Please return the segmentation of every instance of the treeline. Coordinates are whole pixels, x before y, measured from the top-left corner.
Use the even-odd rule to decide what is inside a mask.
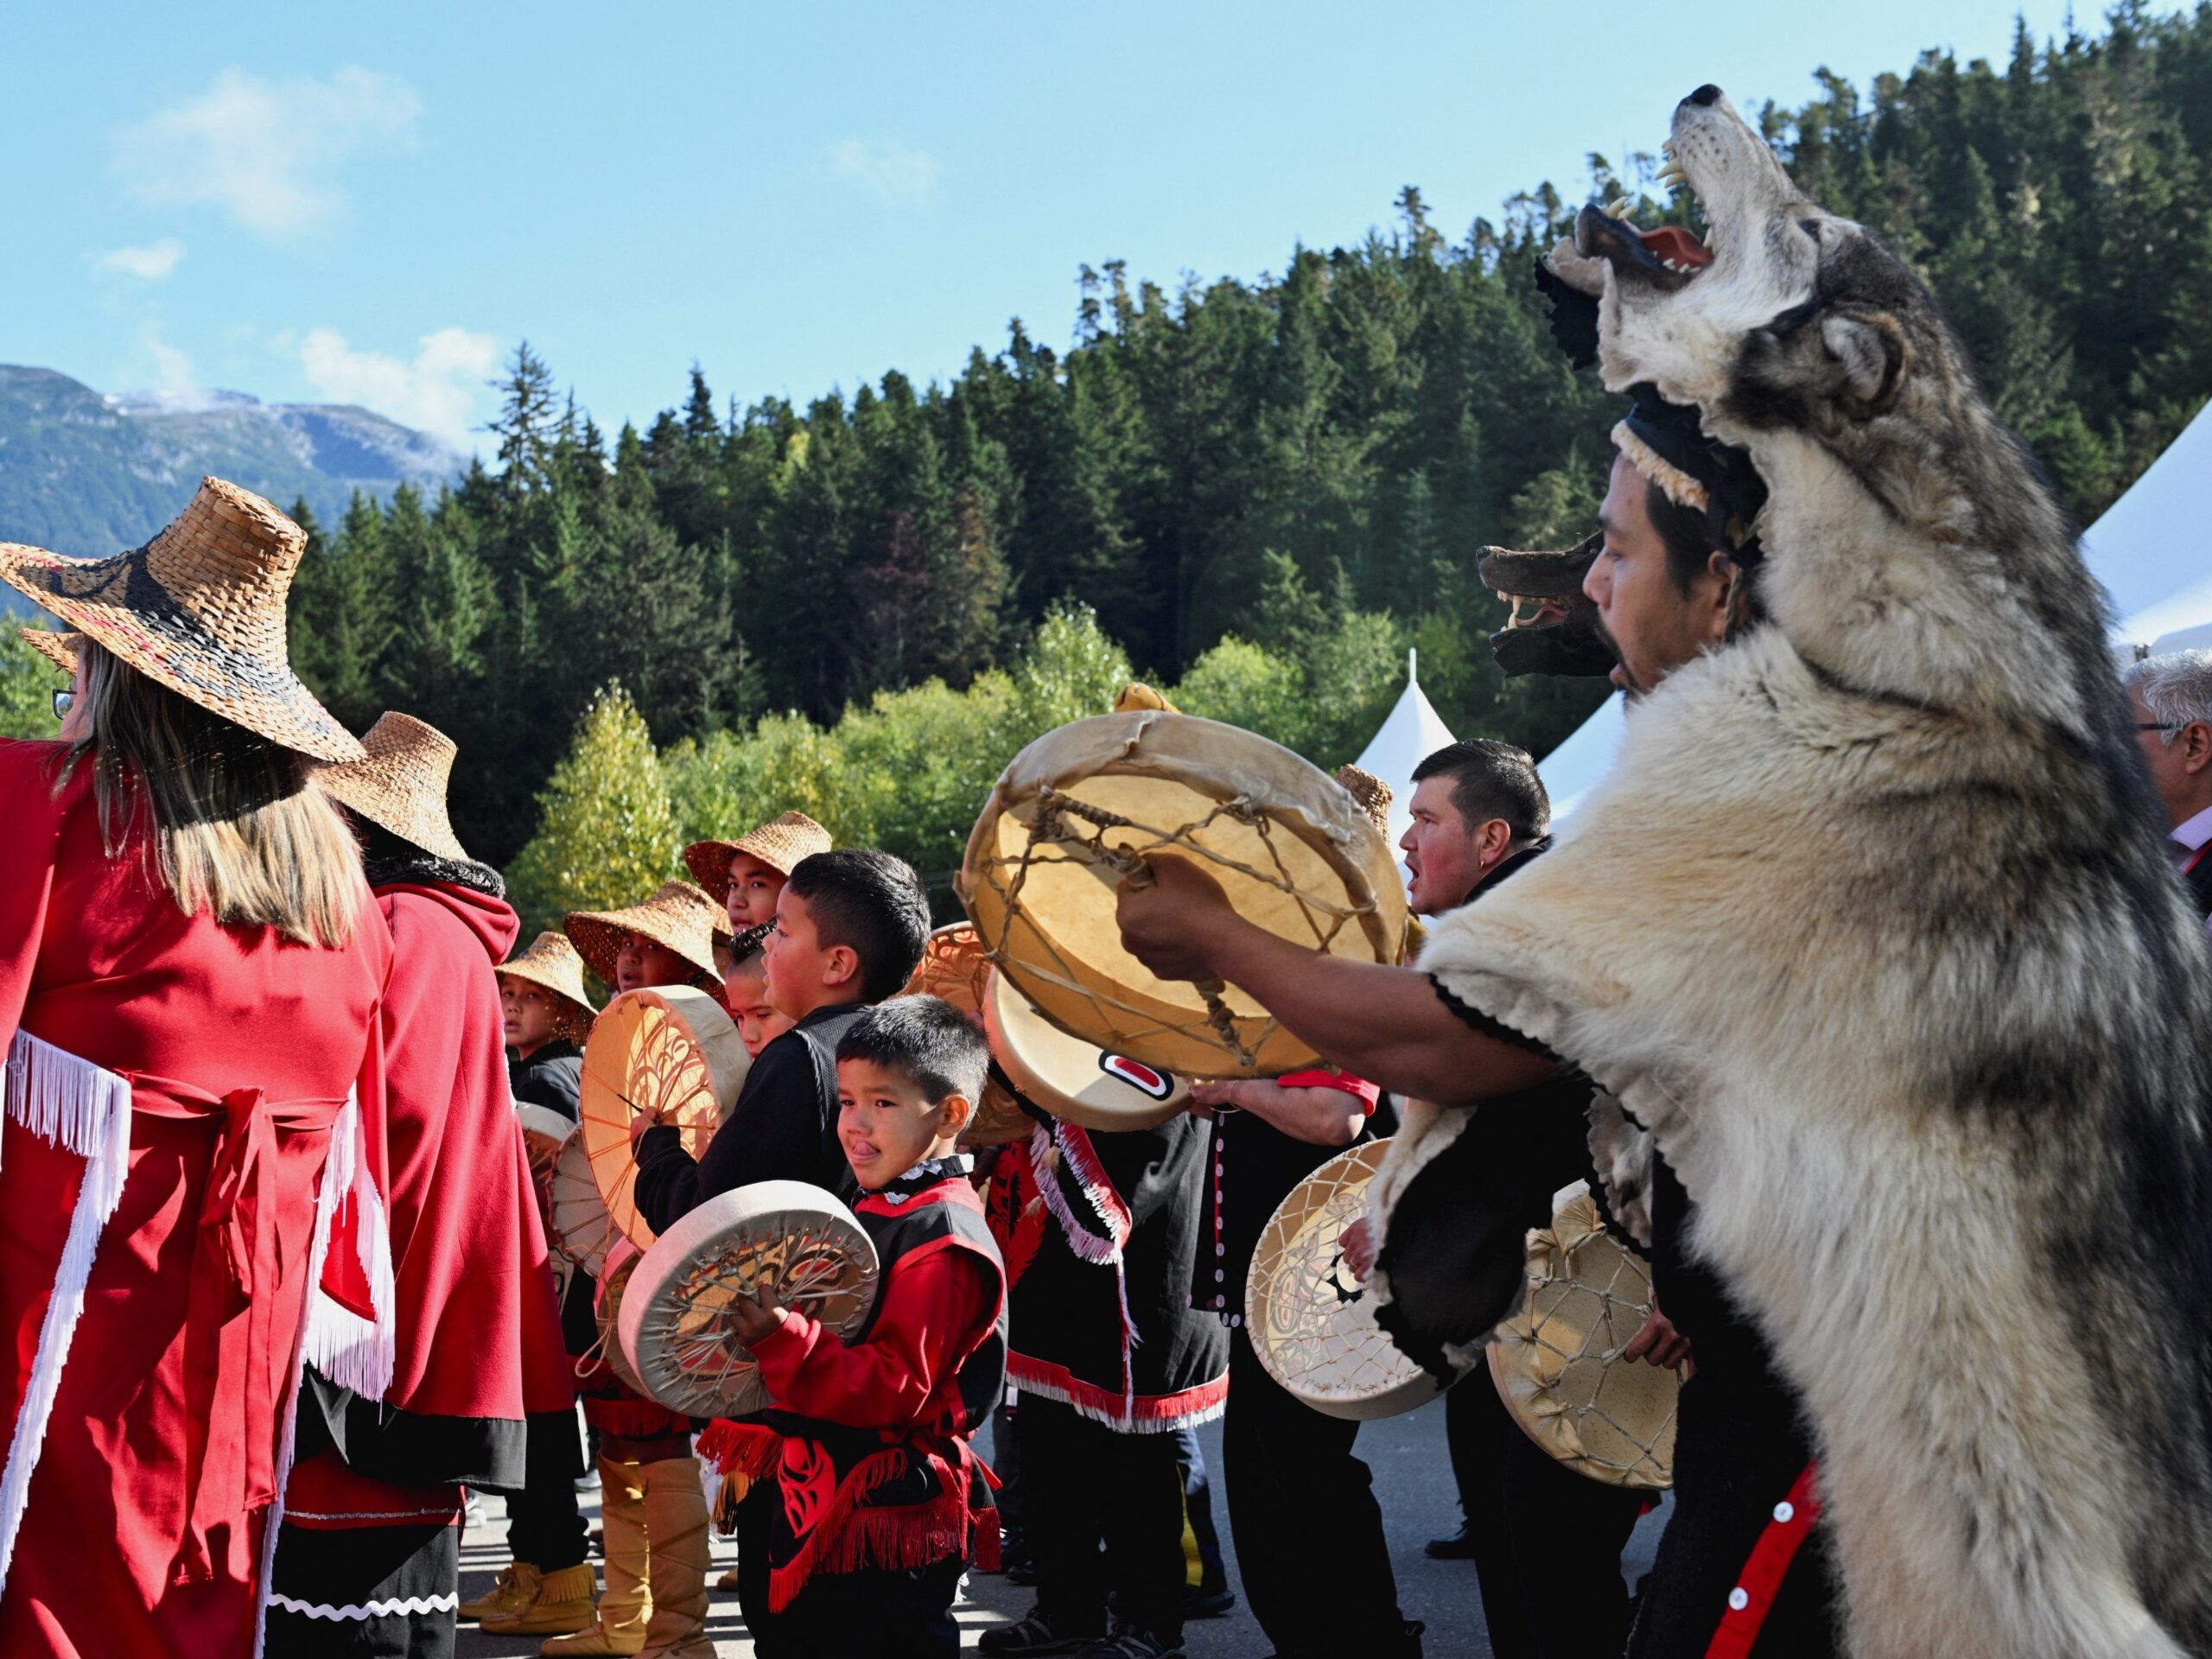
[[[1404,646],[1420,645],[1423,685],[1452,726],[1548,748],[1591,706],[1592,688],[1498,678],[1482,639],[1503,618],[1471,574],[1481,544],[1565,545],[1592,524],[1617,403],[1552,348],[1529,270],[1580,204],[1547,184],[1453,238],[1408,187],[1393,229],[1347,249],[1295,249],[1281,275],[1162,288],[1111,263],[1082,272],[1073,340],[1058,352],[1019,323],[947,384],[918,387],[903,374],[809,404],[721,402],[696,368],[684,404],[608,440],[525,345],[507,373],[493,456],[434,503],[407,492],[318,527],[294,610],[296,656],[310,683],[356,728],[388,706],[416,712],[461,742],[454,817],[470,847],[504,864],[530,839],[563,740],[602,688],[618,681],[658,749],[692,753],[707,773],[767,732],[822,734],[883,694],[940,682],[950,696],[1023,662],[1055,606],[1081,605],[1141,675],[1179,683],[1227,639],[1278,698],[1328,700],[1339,736],[1308,732],[1316,761],[1342,760],[1400,683]],[[1872,225],[1923,272],[1966,337],[1999,410],[2036,448],[2076,515],[2092,518],[2175,435],[2212,385],[2212,5],[2164,18],[2131,3],[2088,33],[2038,45],[2022,30],[2002,65],[1936,53],[1863,92],[1822,72],[1815,100],[1758,118],[1811,194]],[[1652,188],[1653,156],[1590,157],[1591,198],[1635,197],[1646,226],[1686,214]]]

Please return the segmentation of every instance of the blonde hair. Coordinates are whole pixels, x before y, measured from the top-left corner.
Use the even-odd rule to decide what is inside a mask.
[[[79,649],[87,734],[74,744],[61,775],[65,782],[79,759],[90,754],[104,849],[112,858],[130,842],[141,809],[151,814],[150,843],[157,874],[187,917],[207,912],[221,924],[270,926],[293,942],[335,949],[352,940],[364,884],[356,842],[334,805],[308,782],[309,759],[262,738],[175,693],[86,639]]]

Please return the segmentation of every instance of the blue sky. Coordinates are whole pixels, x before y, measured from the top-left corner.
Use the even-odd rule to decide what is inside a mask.
[[[922,378],[956,372],[973,343],[995,349],[1014,315],[1056,345],[1071,332],[1077,266],[1117,257],[1160,282],[1279,270],[1294,241],[1332,246],[1390,222],[1397,188],[1416,182],[1449,235],[1546,177],[1579,194],[1586,154],[1655,148],[1675,99],[1714,79],[1743,106],[1804,99],[1821,63],[1864,86],[1933,45],[2003,60],[2016,7],[1987,0],[1862,0],[1850,6],[1454,3],[937,4],[474,5],[15,8],[0,29],[11,84],[0,147],[0,360],[55,367],[105,390],[239,388],[270,400],[355,402],[469,442],[495,403],[482,382],[525,335],[609,430],[681,400],[695,359],[720,397],[810,397],[901,368]],[[2063,4],[2031,0],[2024,13],[2039,39],[2064,27]]]

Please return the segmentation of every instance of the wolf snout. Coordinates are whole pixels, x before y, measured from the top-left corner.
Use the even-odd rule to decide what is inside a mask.
[[[1700,107],[1709,107],[1720,101],[1724,95],[1721,88],[1711,82],[1701,86],[1688,96],[1682,102]]]

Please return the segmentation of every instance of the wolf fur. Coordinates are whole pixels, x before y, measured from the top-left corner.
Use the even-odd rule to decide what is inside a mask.
[[[1704,410],[1708,435],[1748,448],[1772,493],[1762,517],[1764,620],[1674,675],[1631,708],[1618,760],[1541,861],[1438,926],[1422,960],[1457,996],[1578,1061],[1652,1135],[1699,1206],[1694,1246],[1759,1320],[1808,1411],[1856,1659],[2212,1656],[2212,1408],[2208,1408],[2208,1058],[2212,1058],[2212,963],[2168,861],[2105,640],[2105,608],[2048,486],[1982,398],[1960,346],[1920,284],[1869,232],[1808,202],[1716,88],[1677,109],[1672,147],[1714,231],[1715,263],[1694,275],[1613,256],[1621,227],[1586,211],[1565,275],[1601,283],[1601,370],[1616,390],[1642,382]]]

